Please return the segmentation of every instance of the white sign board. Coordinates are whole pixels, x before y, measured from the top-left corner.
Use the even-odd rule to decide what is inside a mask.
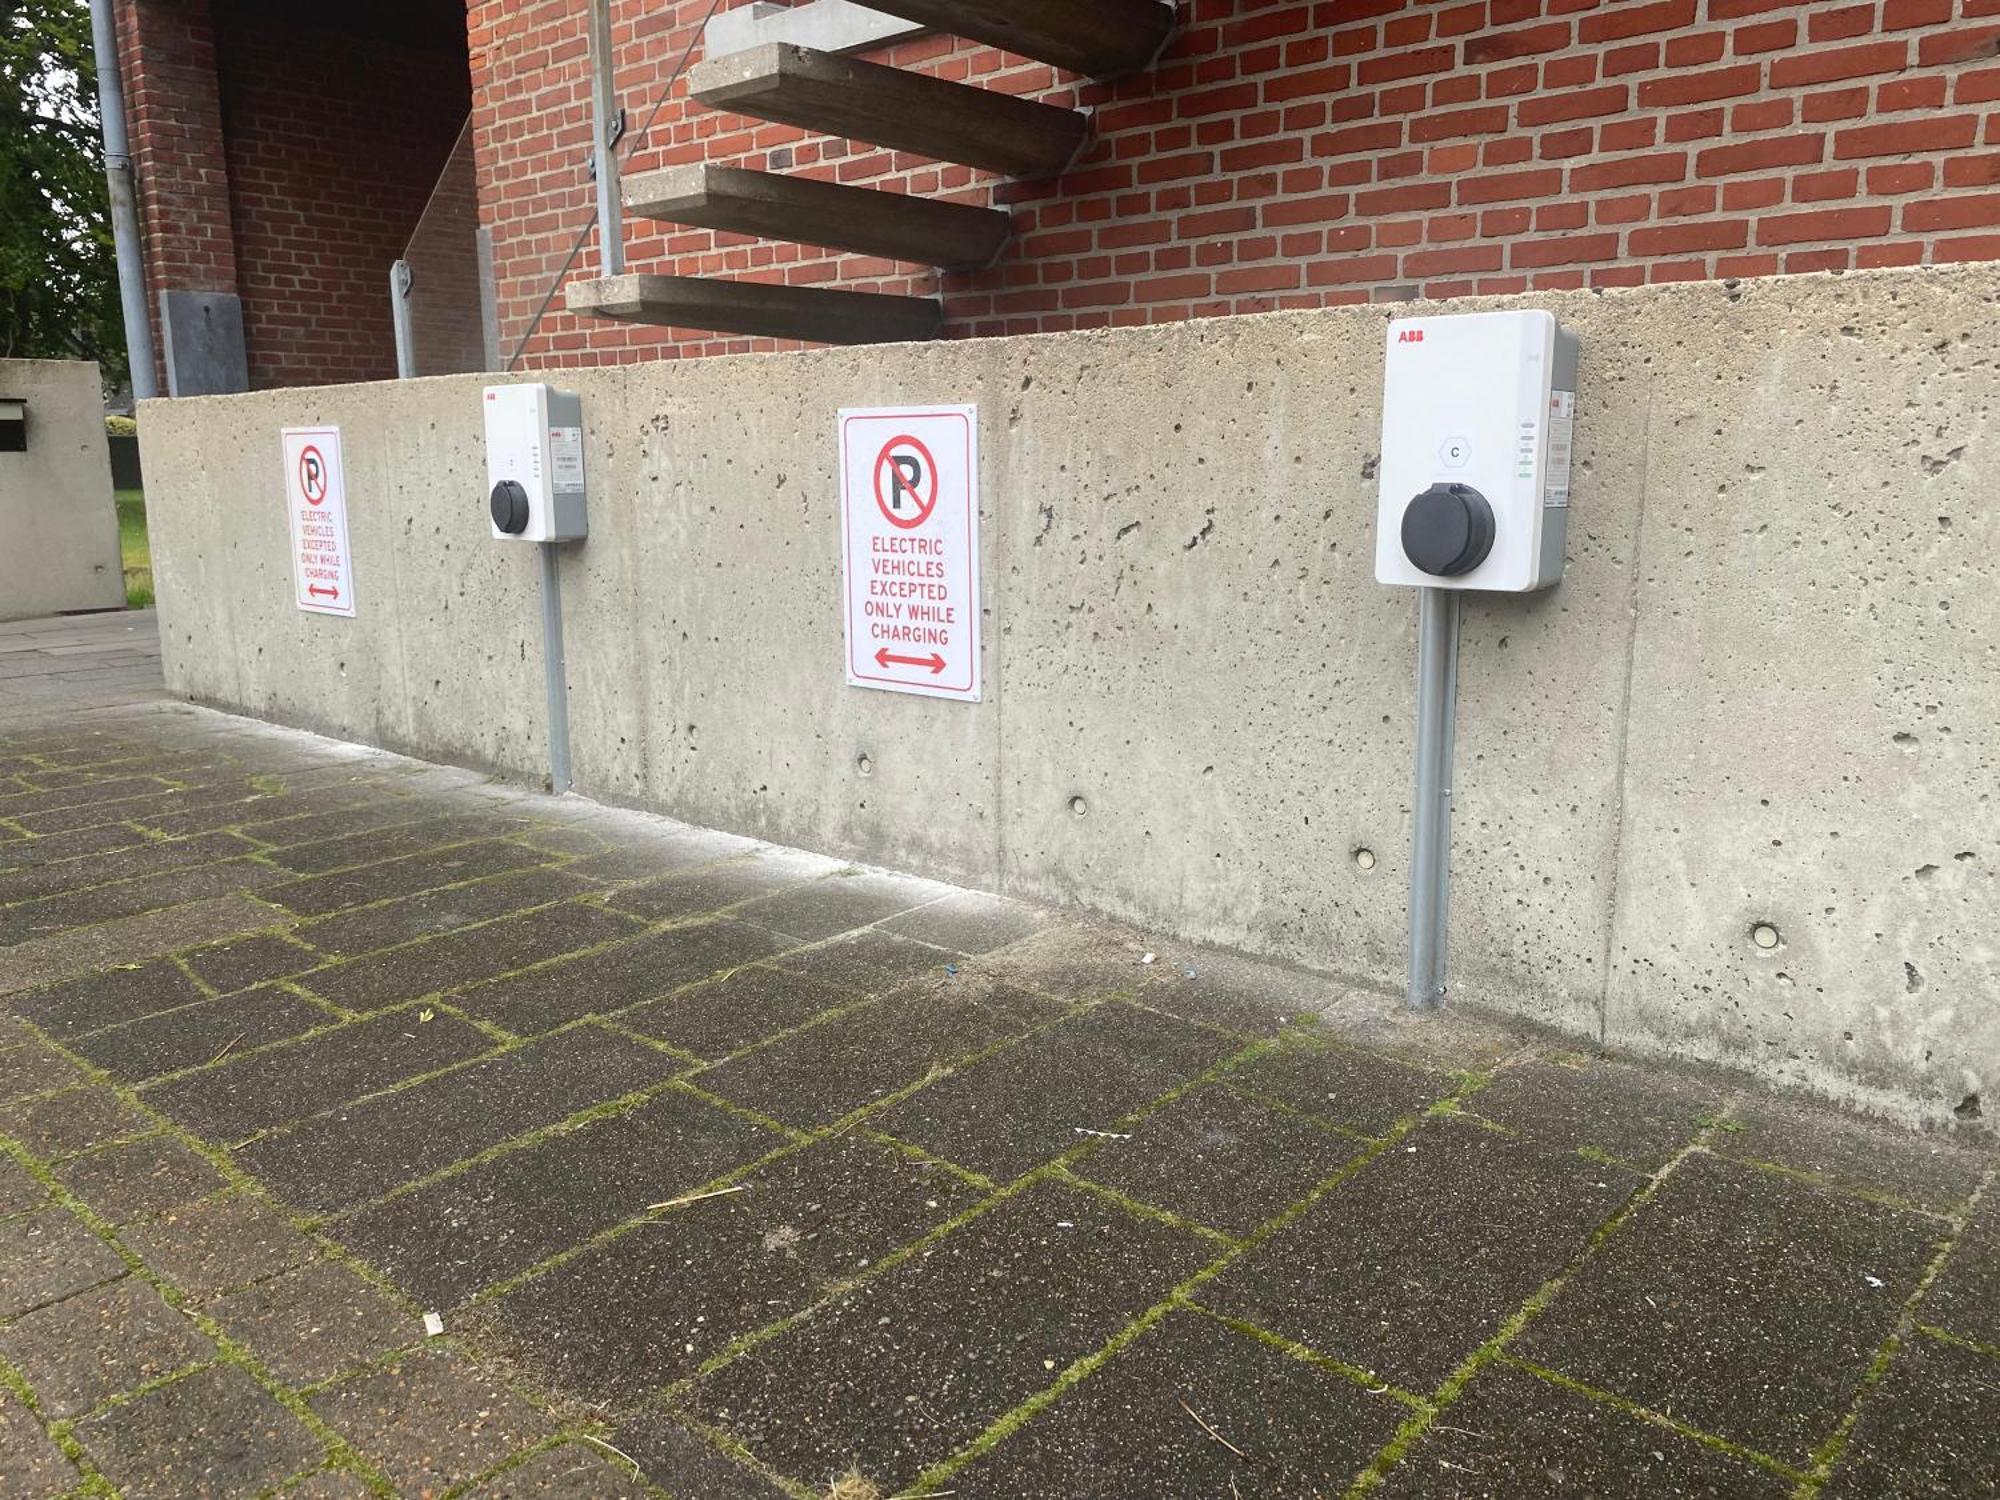
[[[355,616],[340,433],[336,427],[282,429],[282,444],[297,604],[300,610],[349,617]]]
[[[977,408],[970,405],[842,411],[839,415],[846,661],[846,680],[850,685],[977,702],[982,692],[978,501]]]

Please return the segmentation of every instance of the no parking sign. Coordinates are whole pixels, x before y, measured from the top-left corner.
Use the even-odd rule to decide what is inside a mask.
[[[857,686],[969,701],[981,698],[981,675],[976,406],[942,406],[900,409],[844,410],[839,415],[847,682]]]
[[[347,523],[343,457],[338,427],[283,428],[281,434],[297,608],[303,611],[349,617],[356,615]]]

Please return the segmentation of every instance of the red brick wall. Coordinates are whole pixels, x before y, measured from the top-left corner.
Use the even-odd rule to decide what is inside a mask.
[[[1096,110],[1100,140],[1075,170],[1053,184],[996,183],[988,175],[701,109],[675,92],[632,166],[709,159],[1013,207],[1020,237],[998,267],[964,275],[640,223],[627,226],[631,268],[944,294],[953,335],[1047,331],[1364,300],[2000,258],[2000,0],[1889,0],[1804,4],[1770,0],[1296,0],[1181,0],[1185,29],[1153,72],[1105,87],[952,38],[923,39],[887,55],[899,64]],[[590,105],[581,6],[474,0],[468,5],[483,216],[494,232],[503,343],[511,352],[591,207],[581,164]],[[708,7],[704,0],[620,0],[620,87],[636,126]],[[582,324],[558,311],[541,326],[524,363],[651,358],[772,346],[691,333]]]
[[[275,16],[261,0],[215,0],[222,117],[251,384],[257,388],[393,378],[396,370],[388,274],[415,228],[471,106],[465,54],[403,46],[388,38],[330,30],[307,23],[297,11]]]

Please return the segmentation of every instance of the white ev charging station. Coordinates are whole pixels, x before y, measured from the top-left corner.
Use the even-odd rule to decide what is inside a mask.
[[[588,536],[581,397],[536,382],[488,387],[484,392],[489,517],[493,540],[537,543],[540,566],[551,790],[560,795],[572,786],[560,585],[556,546]]]
[[[1525,310],[1395,320],[1388,326],[1375,564],[1378,582],[1419,588],[1420,622],[1417,680],[1417,756],[1410,900],[1409,1005],[1436,1008],[1445,997],[1451,792],[1460,602],[1464,591],[1529,592],[1555,585],[1563,575],[1579,344],[1547,311]]]

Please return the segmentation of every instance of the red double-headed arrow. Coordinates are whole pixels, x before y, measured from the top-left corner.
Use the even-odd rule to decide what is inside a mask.
[[[340,595],[336,588],[323,588],[315,584],[310,586],[308,590],[309,596],[337,599]]]
[[[892,654],[885,646],[877,651],[875,658],[879,666],[886,668],[892,664],[896,664],[927,668],[934,675],[940,675],[948,664],[941,654],[935,653],[923,659]]]

